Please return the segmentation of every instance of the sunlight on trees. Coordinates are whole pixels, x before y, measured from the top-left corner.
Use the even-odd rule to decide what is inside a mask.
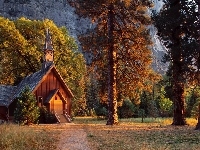
[[[0,38],[0,53],[1,59],[0,64],[1,68],[0,77],[0,84],[12,84],[17,85],[24,77],[41,69],[41,61],[43,45],[44,45],[45,33],[46,28],[49,28],[52,37],[53,45],[55,52],[54,59],[54,63],[59,72],[65,81],[72,91],[74,95],[74,103],[82,101],[85,103],[85,91],[84,93],[85,85],[85,76],[86,70],[85,61],[83,55],[80,53],[74,39],[70,37],[68,32],[65,27],[57,27],[53,21],[46,19],[42,21],[36,20],[31,20],[24,18],[20,18],[13,21],[0,17],[0,34],[2,35]],[[80,106],[74,105],[78,107]]]
[[[150,18],[147,14],[147,8],[151,6],[150,1],[124,1],[117,0],[109,1],[76,0],[72,2],[76,8],[76,12],[81,16],[88,17],[92,20],[93,26],[87,33],[81,35],[79,39],[83,48],[83,52],[88,59],[89,66],[95,75],[99,87],[98,91],[100,100],[105,100],[104,102],[108,104],[108,124],[118,124],[117,113],[117,101],[122,101],[126,97],[132,99],[135,95],[139,96],[142,91],[146,89],[150,89],[153,78],[156,79],[157,75],[152,71],[151,67],[152,59],[150,46],[152,45],[151,40],[147,26],[151,22]]]

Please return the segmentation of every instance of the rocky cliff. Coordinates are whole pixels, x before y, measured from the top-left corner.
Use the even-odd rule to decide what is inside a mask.
[[[28,18],[31,19],[41,20],[45,18],[51,19],[52,20],[59,26],[66,26],[69,31],[70,35],[71,35],[77,39],[77,35],[81,33],[86,31],[89,27],[90,29],[90,24],[88,20],[87,19],[79,18],[74,12],[74,8],[70,6],[67,0],[0,0],[0,16],[3,16],[7,18],[14,19],[19,18],[23,16]]]

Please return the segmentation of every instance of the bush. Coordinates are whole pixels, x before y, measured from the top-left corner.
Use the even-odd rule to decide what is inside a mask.
[[[122,106],[118,108],[118,114],[119,118],[129,118],[133,117],[134,113],[136,109],[133,103],[129,100],[124,100]]]
[[[162,98],[162,100],[161,98],[159,102],[160,112],[162,117],[170,117],[171,116],[173,111],[172,112],[173,108],[173,102],[168,98]]]
[[[197,119],[199,114],[199,110],[200,98],[198,98],[196,103],[194,105],[191,111],[191,117]]]
[[[199,88],[195,88],[197,89],[193,89],[188,92],[189,93],[187,97],[186,95],[186,105],[187,103],[186,108],[186,116],[188,117],[192,117],[190,116],[194,115],[194,111],[192,113],[193,108],[194,110],[195,105],[197,105],[198,102],[200,97],[200,92]]]
[[[48,111],[45,106],[44,106],[40,108],[40,112],[39,123],[47,123],[45,124],[57,123],[57,120],[54,114]]]
[[[40,112],[39,111],[39,107],[35,104],[37,104],[37,101],[34,95],[31,93],[29,88],[27,87],[26,86],[24,90],[17,99],[17,104],[16,108],[14,112],[14,121],[23,125],[28,125],[32,123],[37,123],[37,121],[39,117]]]
[[[93,117],[97,116],[95,112],[94,107],[93,109],[89,109],[87,108],[86,110],[87,116],[92,116]]]
[[[103,117],[107,117],[108,113],[108,111],[105,106],[104,106],[101,104],[99,104],[98,107],[95,108],[95,113],[98,117],[103,116]]]

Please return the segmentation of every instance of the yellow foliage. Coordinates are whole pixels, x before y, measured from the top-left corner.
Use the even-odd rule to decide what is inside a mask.
[[[13,21],[2,17],[0,17],[0,35],[2,35],[0,38],[0,57],[2,58],[0,62],[1,71],[0,74],[0,84],[13,84],[18,82],[24,77],[41,69],[41,59],[43,55],[42,51],[44,46],[45,34],[46,29],[49,28],[53,44],[54,52],[54,62],[62,77],[72,90],[74,94],[76,99],[82,99],[84,94],[84,84],[81,83],[85,75],[86,70],[84,58],[82,54],[78,52],[78,47],[73,38],[69,36],[67,29],[64,27],[58,27],[52,20],[46,19],[42,21],[38,20],[33,20],[27,19],[23,17]]]

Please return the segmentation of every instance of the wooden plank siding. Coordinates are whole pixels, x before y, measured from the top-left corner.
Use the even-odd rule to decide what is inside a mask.
[[[29,86],[35,96],[36,99],[39,100],[39,96],[41,101],[42,102],[43,101],[43,105],[45,105],[46,106],[48,111],[51,111],[51,109],[56,109],[59,113],[67,110],[68,115],[72,116],[71,115],[71,107],[72,103],[71,101],[73,97],[73,93],[71,91],[64,82],[63,78],[61,77],[59,73],[56,69],[54,65],[50,66],[48,66],[50,67],[45,69],[47,70],[41,70],[30,75],[26,77],[22,80],[18,86],[11,88],[13,89],[8,91],[8,93],[12,95],[12,100],[8,105],[4,106],[4,105],[0,106],[0,119],[4,120],[6,119],[6,115],[9,115],[9,119],[12,120],[14,115],[14,111],[16,107],[17,102],[17,98],[20,94],[24,88],[25,86]],[[38,106],[41,107],[42,103],[38,102]]]
[[[4,106],[0,106],[0,120],[7,120],[7,112],[8,114],[7,110],[8,111],[6,107]]]
[[[44,102],[46,100],[49,94],[52,90],[59,89],[59,91],[64,98],[67,102],[67,108],[65,108],[65,103],[63,103],[63,110],[67,109],[67,113],[70,114],[71,114],[71,98],[69,98],[70,96],[68,95],[68,91],[66,91],[64,87],[60,81],[57,77],[54,71],[51,70],[47,76],[46,75],[44,80],[43,78],[43,81],[39,86],[34,93],[37,99],[38,99],[39,96],[42,96]],[[55,102],[51,100],[50,104],[47,109],[51,111],[54,106],[54,104]],[[57,99],[58,97],[60,98],[56,93]]]

